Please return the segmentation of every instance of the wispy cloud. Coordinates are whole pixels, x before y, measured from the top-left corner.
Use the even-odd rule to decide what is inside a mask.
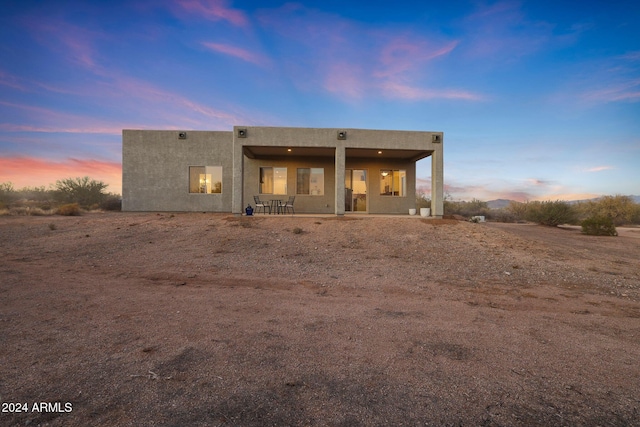
[[[249,62],[262,67],[266,67],[269,63],[269,59],[264,56],[239,47],[231,45],[211,42],[202,42],[202,45],[212,51],[238,58],[244,61]]]
[[[113,134],[121,134],[122,127],[122,123],[109,123],[95,118],[71,114],[46,108],[31,105],[12,103],[0,101],[0,105],[13,110],[20,110],[25,113],[23,123],[0,123],[0,130],[11,132],[38,132],[61,133]]]
[[[584,103],[588,105],[617,102],[640,102],[640,66],[640,51],[632,51],[627,53],[583,64],[581,68],[588,68],[591,72],[586,76],[581,76],[575,79],[574,85],[579,93],[577,97]]]
[[[482,2],[480,7],[463,20],[462,27],[465,34],[465,51],[469,56],[504,61],[512,61],[516,58],[531,54],[538,51],[549,44],[553,38],[553,25],[545,22],[531,22],[522,10],[522,2],[506,0],[487,5]]]
[[[447,58],[456,48],[459,42],[439,35],[430,37],[408,30],[403,33],[364,25],[344,18],[338,15],[326,13],[297,4],[290,3],[278,9],[264,10],[258,14],[258,22],[267,30],[283,38],[278,42],[287,47],[292,58],[283,62],[290,77],[298,86],[306,89],[321,87],[328,92],[349,99],[360,99],[373,96],[405,100],[429,100],[443,98],[470,101],[483,100],[483,96],[467,90],[443,87],[430,71],[434,60]]]
[[[193,15],[197,15],[211,21],[226,21],[236,26],[243,27],[248,26],[248,19],[243,11],[229,7],[228,2],[224,0],[180,0],[175,3],[185,11]]]
[[[589,102],[611,102],[622,101],[635,102],[640,101],[640,79],[630,79],[630,80],[619,82],[611,82],[607,87],[585,92],[582,96],[583,99]]]
[[[476,101],[481,101],[487,98],[483,95],[469,91],[450,89],[426,89],[418,87],[414,87],[397,82],[390,82],[381,82],[379,86],[386,95],[390,97],[411,100],[422,100],[445,99],[457,100]]]
[[[598,172],[615,169],[614,167],[610,166],[596,166],[598,167],[594,167],[586,169],[586,172]]]
[[[94,45],[96,39],[107,39],[110,37],[96,30],[84,28],[56,18],[48,17],[37,19],[33,18],[27,22],[27,26],[32,34],[41,44],[46,46],[72,63],[87,69],[92,69],[96,67],[96,61],[97,51]]]
[[[89,176],[94,179],[99,180],[109,184],[108,191],[121,193],[121,180],[122,168],[120,163],[91,159],[68,158],[58,161],[53,161],[49,159],[34,157],[0,157],[0,182],[11,181],[16,188],[39,186],[51,184],[58,180],[73,177]]]

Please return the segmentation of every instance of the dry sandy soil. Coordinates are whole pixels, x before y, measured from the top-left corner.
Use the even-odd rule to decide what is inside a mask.
[[[243,217],[209,214],[104,213],[72,217],[1,217],[0,231],[0,426],[351,426],[392,425],[463,426],[640,426],[640,242],[631,229],[617,237],[589,237],[576,230],[517,224],[485,224],[406,217]]]

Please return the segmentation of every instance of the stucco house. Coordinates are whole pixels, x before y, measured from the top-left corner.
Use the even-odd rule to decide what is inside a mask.
[[[295,196],[295,212],[345,215],[351,213],[390,214],[406,214],[415,207],[416,181],[416,161],[431,156],[431,216],[441,217],[443,213],[443,132],[350,129],[235,126],[232,131],[123,130],[123,193],[122,210],[127,211],[176,211],[229,212],[240,215],[249,204],[255,208],[254,196],[267,201]]]

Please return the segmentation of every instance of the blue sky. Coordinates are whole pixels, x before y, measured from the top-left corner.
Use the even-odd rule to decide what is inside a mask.
[[[110,191],[121,192],[121,129],[231,130],[233,125],[324,127],[444,131],[445,189],[451,199],[573,200],[609,194],[640,194],[640,2],[564,1],[317,1],[294,2],[213,0],[73,2],[73,1],[9,1],[0,19],[0,182],[11,181],[15,187],[47,185],[59,179],[85,175],[108,182]],[[428,159],[418,163],[418,187],[428,188],[431,167]]]

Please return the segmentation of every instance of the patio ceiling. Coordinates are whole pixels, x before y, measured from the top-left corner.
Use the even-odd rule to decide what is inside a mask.
[[[335,154],[335,148],[331,147],[298,147],[276,146],[244,146],[244,154],[250,158],[282,158],[283,156],[300,157],[327,157],[334,158]],[[396,159],[412,161],[416,161],[430,156],[433,152],[426,150],[410,150],[378,149],[348,148],[345,150],[346,158],[379,158]]]

